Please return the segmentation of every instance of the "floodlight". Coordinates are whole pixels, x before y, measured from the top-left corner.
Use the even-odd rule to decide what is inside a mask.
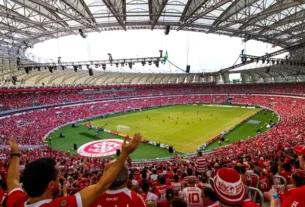
[[[106,68],[106,64],[102,64],[102,67],[104,71]]]

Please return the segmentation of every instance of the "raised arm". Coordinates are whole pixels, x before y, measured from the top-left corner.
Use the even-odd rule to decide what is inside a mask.
[[[17,188],[21,188],[20,183],[19,185],[20,173],[20,165],[19,167],[20,162],[21,152],[19,147],[17,143],[15,138],[11,138],[9,141],[9,143],[11,151],[11,161],[9,167],[7,179],[7,183],[8,193],[10,193],[13,189]]]
[[[131,139],[129,143],[127,143],[126,137],[123,144],[122,145],[122,151],[120,155],[116,161],[111,165],[109,167],[105,173],[103,175],[97,184],[93,185],[90,186],[80,191],[80,195],[82,200],[83,207],[88,207],[92,203],[103,193],[108,189],[115,179],[123,166],[127,158],[138,146],[142,137],[139,133],[134,135],[133,139]]]

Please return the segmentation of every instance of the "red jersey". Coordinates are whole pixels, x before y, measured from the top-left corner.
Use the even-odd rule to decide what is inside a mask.
[[[158,207],[170,207],[171,206],[169,201],[167,200],[163,200],[160,202],[158,202]]]
[[[151,181],[146,179],[147,180],[144,180],[140,179],[139,181],[138,179],[138,183],[141,188],[143,181],[146,181],[150,187],[152,184],[152,182]]]
[[[134,172],[134,179],[138,180],[141,179],[140,174],[141,173],[137,170],[135,171]]]
[[[174,175],[172,171],[170,171],[168,172],[166,177],[169,179],[173,178]]]
[[[201,156],[199,156],[196,160],[196,165],[197,171],[198,173],[202,173],[206,171],[207,169],[207,159],[205,157]]]
[[[244,201],[244,203],[240,206],[243,207],[259,207],[259,205],[253,201],[249,200],[248,200]]]
[[[7,196],[7,192],[3,190],[0,190],[0,207],[4,206],[3,205],[3,203]]]
[[[108,190],[99,197],[90,207],[106,207],[104,206],[111,207],[147,207],[147,206],[142,196],[141,196],[135,192],[131,191],[130,190],[126,188],[121,188],[123,189],[115,190]]]
[[[76,195],[62,197],[54,199],[48,199],[40,201],[36,203],[37,207],[53,207],[62,206],[69,207],[82,206],[82,202],[81,197],[79,193],[74,194]],[[21,188],[16,188],[10,192],[8,196],[7,204],[6,205],[10,207],[27,207],[26,203],[28,202],[29,197],[25,194]]]
[[[294,173],[290,172],[282,171],[281,174],[286,180],[287,182],[287,184],[291,184],[291,182],[292,174]]]
[[[253,175],[249,175],[250,179],[252,179],[252,182],[250,184],[251,187],[255,187],[256,189],[258,182],[257,176]]]
[[[161,184],[157,181],[154,181],[152,185],[155,186],[159,186]]]
[[[172,182],[171,185],[173,189],[175,192],[179,192],[181,189],[182,184],[179,182]]]
[[[164,185],[160,186],[156,186],[154,191],[154,195],[155,193],[158,197],[160,199],[162,195],[165,195],[165,192],[167,188],[171,188],[172,187],[167,185]]]
[[[217,201],[215,203],[205,206],[202,207],[220,207],[219,202]]]
[[[291,191],[293,192],[285,199],[281,205],[281,207],[301,207],[305,206],[305,195],[304,197],[305,190],[305,186],[304,186],[297,188]]]
[[[284,192],[280,192],[279,194],[281,203],[283,203],[284,200],[290,196],[291,196],[291,195],[294,189],[295,191],[295,188],[290,188],[292,189],[289,189]]]
[[[166,179],[166,185],[171,185],[171,183],[172,183],[170,179]]]
[[[295,173],[299,174],[301,177],[305,177],[305,173],[304,170],[299,169],[295,169]]]
[[[261,175],[259,178],[259,187],[262,192],[266,192],[270,190],[271,187],[270,186],[269,179],[265,176]]]

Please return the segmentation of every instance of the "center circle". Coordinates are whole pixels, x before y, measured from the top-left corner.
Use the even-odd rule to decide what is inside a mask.
[[[120,150],[123,142],[123,140],[117,139],[102,139],[104,140],[93,141],[85,144],[79,147],[77,151],[78,154],[83,156],[90,157],[101,157],[108,156],[116,154],[116,150]]]

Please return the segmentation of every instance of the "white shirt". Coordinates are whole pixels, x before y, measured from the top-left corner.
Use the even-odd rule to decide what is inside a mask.
[[[149,191],[145,200],[148,201],[153,201],[157,203],[158,201],[158,196],[153,193],[150,192]]]
[[[187,187],[183,189],[182,194],[184,200],[187,204],[188,207],[201,207],[203,205],[201,197],[201,189],[197,187]]]
[[[152,176],[151,174],[151,179],[152,181],[156,181],[158,176],[157,174],[153,174]]]

